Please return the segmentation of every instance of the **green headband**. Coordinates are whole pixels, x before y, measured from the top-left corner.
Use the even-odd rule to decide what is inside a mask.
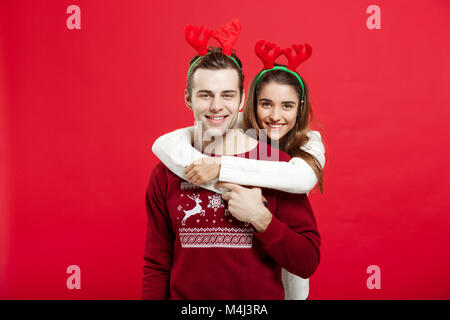
[[[203,56],[199,56],[190,66],[188,70],[188,76],[189,78],[189,74],[191,70],[194,66],[201,58],[205,56],[206,55],[201,55]],[[231,56],[225,55],[229,58],[238,66],[239,70],[241,70],[241,68],[236,60],[236,59]],[[205,54],[208,55],[212,52],[207,53],[209,54]]]
[[[304,100],[304,86],[303,81],[302,81],[300,76],[295,72],[291,70],[284,66],[274,66],[274,67],[270,69],[266,69],[261,72],[257,78],[255,82],[255,87],[261,77],[266,73],[273,70],[282,70],[290,73],[294,75],[299,81],[301,85],[302,89],[302,96],[301,100]]]

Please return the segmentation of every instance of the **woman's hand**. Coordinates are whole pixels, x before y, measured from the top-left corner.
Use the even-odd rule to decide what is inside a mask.
[[[217,157],[205,157],[192,162],[185,170],[185,179],[192,183],[197,185],[201,185],[214,179],[219,177],[221,165],[221,159]]]
[[[250,223],[253,225],[258,232],[264,232],[272,219],[272,215],[262,202],[266,200],[262,195],[261,189],[256,187],[250,188],[243,187],[239,185],[230,183],[219,182],[215,184],[215,188],[225,188],[231,190],[222,194],[222,198],[228,201],[228,211],[237,219],[243,222]]]

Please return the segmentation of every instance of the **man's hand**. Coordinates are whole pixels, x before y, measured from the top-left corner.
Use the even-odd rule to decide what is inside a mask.
[[[221,159],[217,157],[206,157],[193,161],[185,170],[185,179],[192,183],[197,185],[201,185],[214,179],[219,177],[221,165]]]
[[[262,195],[261,189],[256,187],[250,188],[243,187],[239,185],[230,183],[219,182],[215,184],[215,188],[225,188],[231,190],[222,194],[222,198],[228,201],[228,211],[237,219],[243,222],[247,222],[252,224],[258,232],[264,232],[272,219],[272,214],[265,206],[262,201],[266,199]]]

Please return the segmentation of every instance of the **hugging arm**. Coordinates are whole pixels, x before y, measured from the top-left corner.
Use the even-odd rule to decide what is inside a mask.
[[[153,152],[164,164],[171,171],[179,177],[184,179],[184,169],[194,161],[202,158],[207,157],[192,146],[194,131],[194,127],[188,127],[186,128],[179,129],[161,136],[153,143],[152,150]]]
[[[186,180],[184,171],[186,167],[190,165],[194,161],[207,157],[192,146],[194,131],[194,127],[186,127],[163,135],[155,141],[152,147],[153,152],[167,168],[179,177]],[[207,183],[200,185],[204,188],[214,192],[221,193],[218,189],[214,188],[213,184],[219,180],[217,179],[213,179]]]
[[[291,193],[307,193],[315,186],[318,180],[314,171],[305,160],[297,157],[292,158],[289,162],[246,159],[237,157],[223,156],[221,159],[221,165],[219,181],[228,182],[242,185],[255,186],[278,190]],[[325,164],[325,150],[322,142],[320,133],[317,131],[309,131],[307,134],[309,140],[301,149],[315,156],[323,168]]]
[[[288,162],[283,162],[248,159],[244,158],[229,156],[221,157],[220,173],[218,177],[208,182],[200,185],[204,188],[219,193],[223,192],[213,187],[216,181],[228,182],[243,185],[262,187],[293,193],[307,193],[317,184],[317,178],[312,168],[303,159],[295,157]],[[181,178],[186,180],[184,173],[185,167],[190,165],[194,161],[207,157],[193,147],[192,146],[193,127],[190,127],[177,130],[164,135],[157,139],[153,145],[152,150],[157,157],[174,173]],[[305,151],[315,156],[323,167],[325,163],[325,159],[324,155],[325,151],[321,139],[320,133],[316,131],[308,131],[309,141],[301,148]]]

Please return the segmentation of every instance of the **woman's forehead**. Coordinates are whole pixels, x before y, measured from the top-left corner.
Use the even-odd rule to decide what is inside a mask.
[[[258,99],[266,99],[274,101],[294,101],[298,102],[298,95],[296,89],[292,85],[282,84],[275,82],[270,82],[265,84],[264,84],[259,92]]]

